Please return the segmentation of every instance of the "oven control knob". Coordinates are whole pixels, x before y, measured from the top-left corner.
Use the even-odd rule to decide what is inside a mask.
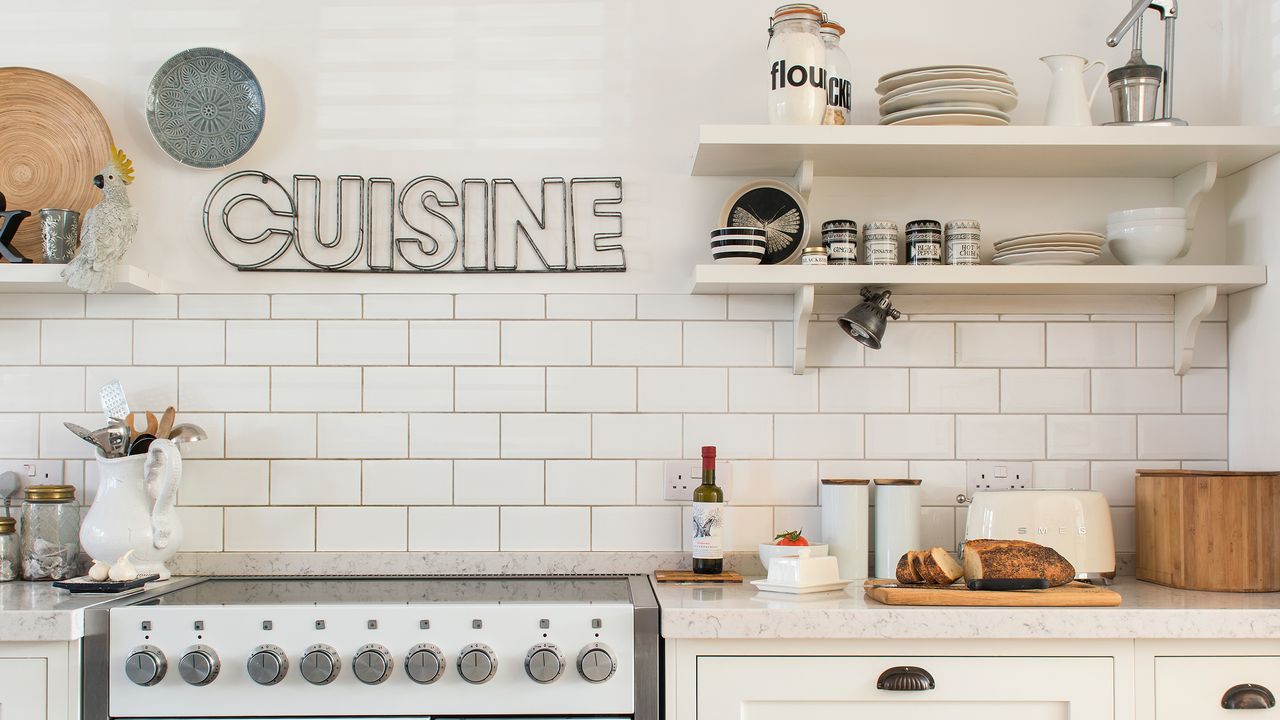
[[[288,669],[288,662],[286,653],[277,646],[268,644],[256,647],[248,658],[247,665],[247,671],[251,679],[258,684],[265,686],[273,685],[279,682],[286,676]]]
[[[436,645],[424,643],[413,646],[410,650],[405,661],[405,673],[415,682],[421,684],[431,684],[440,678],[445,668],[444,655]]]
[[[459,654],[457,664],[459,673],[463,679],[472,684],[483,684],[492,678],[496,671],[497,663],[493,650],[487,645],[480,643],[473,643],[464,647]]]
[[[565,665],[564,660],[555,644],[541,643],[532,647],[528,653],[524,662],[526,672],[531,679],[540,684],[547,684],[556,680],[562,673]]]
[[[598,683],[606,681],[616,672],[617,664],[613,653],[606,645],[599,643],[593,643],[584,647],[577,657],[577,666],[579,674],[587,681],[593,683]]]
[[[152,686],[159,682],[165,675],[167,668],[167,661],[162,651],[157,647],[150,645],[143,645],[132,650],[125,663],[125,671],[128,678],[137,685],[144,686]]]
[[[220,663],[217,653],[209,646],[197,644],[187,649],[179,661],[179,673],[184,681],[191,685],[198,686],[208,685],[216,678],[220,670]]]
[[[339,674],[341,667],[341,662],[337,651],[331,646],[324,644],[316,644],[307,648],[300,662],[300,671],[303,677],[309,682],[316,685],[324,685],[333,681]]]
[[[357,650],[352,663],[352,671],[361,682],[370,685],[380,684],[390,676],[393,666],[392,656],[385,646],[378,644],[367,644]]]

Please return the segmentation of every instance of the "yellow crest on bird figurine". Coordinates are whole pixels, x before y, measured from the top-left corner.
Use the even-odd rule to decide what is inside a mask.
[[[111,151],[111,157],[112,163],[116,166],[118,173],[125,185],[133,183],[134,178],[133,163],[121,149],[112,146]]]

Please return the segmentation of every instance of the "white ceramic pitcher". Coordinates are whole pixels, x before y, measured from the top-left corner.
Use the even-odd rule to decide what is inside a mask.
[[[1040,58],[1050,69],[1052,77],[1045,118],[1045,125],[1056,126],[1092,126],[1091,105],[1106,77],[1107,64],[1100,60],[1091,62],[1081,56],[1070,54],[1057,54]],[[1100,66],[1103,70],[1090,92],[1086,93],[1083,74],[1094,66]]]
[[[146,454],[117,458],[97,457],[99,483],[94,502],[81,525],[80,538],[82,547],[93,559],[111,564],[130,550],[134,551],[131,561],[140,575],[155,573],[165,580],[172,574],[163,564],[176,553],[183,538],[183,529],[174,507],[181,478],[181,458],[175,445],[170,440],[156,439]]]

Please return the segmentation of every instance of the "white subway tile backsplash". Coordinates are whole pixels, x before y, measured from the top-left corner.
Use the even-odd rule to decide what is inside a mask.
[[[1192,359],[1192,366],[1201,368],[1206,367],[1222,368],[1227,366],[1228,358],[1227,324],[1223,322],[1203,322],[1197,331]]]
[[[77,293],[16,293],[5,295],[5,301],[0,307],[0,318],[81,318],[85,316],[85,295]]]
[[[728,410],[728,371],[723,368],[639,368],[638,373],[638,407],[641,412],[723,412]]]
[[[317,418],[317,457],[326,458],[403,458],[408,456],[408,416],[404,414],[384,413],[319,414]]]
[[[356,460],[272,460],[270,467],[270,504],[276,505],[361,505],[361,462]]]
[[[951,507],[921,507],[920,540],[922,546],[929,547],[943,547],[953,552],[956,550],[956,542],[955,513]]]
[[[771,324],[766,322],[705,322],[685,322],[683,333],[683,361],[685,365],[698,366],[771,366],[773,361],[772,348],[773,332]]]
[[[91,294],[85,296],[85,318],[103,318],[156,319],[177,317],[177,295],[99,294]]]
[[[412,321],[409,326],[410,348],[410,363],[414,365],[451,365],[462,366],[495,365],[499,363],[499,323],[491,321],[444,321]]]
[[[415,414],[410,416],[410,456],[417,458],[497,458],[499,451],[499,416],[495,414],[451,413]]]
[[[45,320],[41,323],[40,344],[40,362],[45,365],[130,365],[133,361],[133,322],[128,320],[65,320]],[[151,358],[140,358],[138,364],[162,364]]]
[[[597,507],[592,509],[591,524],[591,549],[595,551],[677,551],[681,549],[684,526],[680,507]]]
[[[616,295],[594,294],[588,295],[556,294],[546,296],[546,319],[592,320],[634,319],[636,315],[636,295]]]
[[[593,457],[615,459],[675,458],[682,455],[682,416],[669,414],[643,414],[637,415],[615,414],[597,414],[592,417],[593,426],[592,435]]]
[[[1086,369],[1001,369],[1001,411],[1007,413],[1084,413],[1089,411],[1090,401],[1090,371]]]
[[[499,509],[495,507],[409,507],[408,512],[408,545],[410,551],[495,551],[499,549]]]
[[[288,295],[272,295],[271,300],[271,317],[278,319],[323,319],[360,318],[362,313],[361,296],[346,294],[292,294]]]
[[[551,367],[546,369],[546,410],[553,412],[632,412],[636,410],[636,368],[594,367]]]
[[[589,457],[591,453],[591,427],[590,414],[507,414],[502,416],[501,427],[501,455],[505,458],[574,458]]]
[[[232,458],[316,458],[317,442],[316,416],[303,414],[265,414],[230,414],[226,416],[226,455]]]
[[[582,551],[590,549],[591,533],[591,509],[584,507],[502,507],[500,513],[500,549],[504,551]]]
[[[539,412],[545,408],[545,370],[540,367],[525,368],[521,367],[460,367],[455,370],[455,409],[460,411]]]
[[[224,550],[228,552],[292,552],[311,551],[315,549],[315,509],[310,507],[227,507],[224,512]]]
[[[64,426],[63,422],[72,422],[89,428],[100,427],[103,423],[102,413],[50,413],[39,416],[39,458],[93,459],[94,455],[93,446],[73,434]],[[20,457],[38,457],[34,453]],[[5,415],[9,418],[22,417],[17,415]],[[25,433],[19,433],[19,438],[25,438]]]
[[[409,344],[408,325],[405,321],[391,320],[361,320],[339,321],[319,321],[318,326],[318,363],[324,365],[407,365]]]
[[[454,503],[461,505],[540,505],[544,503],[544,462],[540,460],[456,460],[454,464]]]
[[[450,460],[366,460],[362,461],[362,505],[449,505],[452,501],[453,466]]]
[[[1034,486],[1038,488],[1079,489],[1089,489],[1091,484],[1090,471],[1090,463],[1085,461],[1035,461],[1033,465]]]
[[[454,409],[454,369],[446,367],[368,367],[363,369],[363,408],[366,412],[379,411],[415,411],[419,412],[448,411]],[[357,383],[356,391],[358,398],[359,388]]]
[[[1136,343],[1135,326],[1131,323],[1050,323],[1046,325],[1047,365],[1051,367],[1133,367],[1136,360]]]
[[[1228,409],[1228,377],[1226,369],[1192,369],[1182,377],[1182,399],[1181,410],[1185,413],[1226,413]]]
[[[819,377],[817,373],[808,373],[801,375],[778,371],[773,368],[730,368],[729,373],[729,407],[731,412],[817,412],[819,404]]]
[[[900,478],[909,477],[909,462],[905,460],[858,460],[824,460],[819,462],[819,477],[830,479],[855,479]],[[874,497],[874,487],[871,493]]]
[[[267,505],[270,501],[269,478],[269,462],[264,460],[183,460],[183,481],[180,486],[178,501],[180,505],[197,506],[242,506]]]
[[[948,415],[911,414],[907,415],[868,415],[865,420],[866,457],[870,459],[948,459],[955,456],[955,427],[954,416]]]
[[[791,320],[793,315],[793,297],[789,295],[729,295],[728,300],[728,320]]]
[[[1136,508],[1112,508],[1112,528],[1115,541],[1115,548],[1117,553],[1131,553],[1136,551]]]
[[[1134,416],[1085,415],[1049,415],[1046,420],[1047,444],[1047,458],[1066,460],[1101,460],[1128,459],[1136,457],[1136,436]]]
[[[771,461],[733,460],[733,470],[731,486],[726,494],[726,501],[732,505],[816,505],[818,500],[818,466],[816,461],[785,460]]]
[[[0,412],[36,412],[77,411],[84,409],[85,391],[85,370],[78,367],[7,367],[0,371]]]
[[[958,413],[963,412],[984,412],[993,413],[999,411],[1000,385],[999,371],[992,369],[923,369],[910,370],[910,408],[912,412]]]
[[[370,294],[363,296],[363,318],[368,319],[448,319],[453,317],[453,296],[444,294],[437,295],[419,294]]]
[[[820,407],[822,412],[906,412],[909,407],[910,392],[909,370],[901,368],[823,368],[818,371],[820,387]]]
[[[1172,368],[1173,358],[1173,329],[1171,323],[1138,323],[1136,332],[1137,338],[1137,366],[1142,367],[1151,367]]]
[[[208,435],[207,440],[183,445],[182,454],[184,458],[198,458],[203,459],[224,457],[226,444],[225,431],[225,415],[215,413],[196,413],[184,412],[178,417],[178,422],[192,423],[204,429]]]
[[[963,461],[930,461],[912,460],[909,464],[906,476],[921,479],[921,504],[927,506],[947,506],[956,504],[956,496],[966,493],[967,485],[967,463]]]
[[[825,530],[821,521],[821,509],[816,507],[774,507],[774,536],[781,533],[800,529],[805,537],[815,542],[827,542],[828,538],[824,534]]]
[[[0,346],[0,365],[35,365],[40,363],[41,339],[40,320],[0,320],[0,338],[4,339]]]
[[[553,505],[632,505],[636,500],[636,469],[634,460],[548,460],[546,464],[546,503]]]
[[[591,323],[583,321],[503,321],[502,326],[501,360],[503,365],[591,365]]]
[[[39,416],[35,414],[0,413],[0,458],[32,459],[40,456],[40,444],[41,426]],[[82,445],[86,445],[82,441],[78,441]],[[63,433],[67,432],[63,427]],[[101,415],[95,416],[100,419]]]
[[[885,332],[884,346],[879,350],[867,350],[864,357],[866,366],[893,367],[949,367],[955,365],[955,327],[952,323],[891,322]]]
[[[222,365],[225,357],[225,322],[217,320],[139,320],[134,322],[133,365]]]
[[[100,410],[100,391],[103,386],[117,379],[125,389],[132,407],[161,409],[171,406],[178,407],[178,370],[173,367],[142,367],[107,366],[85,368],[85,387],[84,410]]]
[[[1139,460],[1137,461],[1095,461],[1090,464],[1090,489],[1101,492],[1112,506],[1132,506],[1136,504],[1135,493],[1135,480],[1138,469],[1178,469],[1178,462],[1150,460]]]
[[[1227,458],[1227,419],[1225,415],[1148,415],[1138,417],[1138,457],[1142,459],[1220,460]]]
[[[956,456],[963,459],[1008,460],[1038,459],[1045,457],[1045,421],[1043,416],[1035,415],[960,415],[955,417],[956,427]]]
[[[637,318],[644,320],[722,320],[726,318],[726,297],[719,295],[640,295],[637,299]]]
[[[592,364],[607,366],[663,366],[680,365],[682,354],[682,325],[678,322],[654,321],[603,321],[592,323]]]
[[[266,367],[183,367],[178,370],[179,386],[179,406],[185,411],[213,411],[217,412],[240,411],[266,411],[270,409],[271,391],[271,369]]]
[[[857,458],[863,455],[864,424],[862,414],[783,414],[774,416],[774,457],[781,459],[830,459]]]
[[[179,295],[178,316],[184,319],[265,319],[270,317],[270,295],[241,295],[220,294],[216,295]]]
[[[403,507],[318,507],[316,511],[316,550],[321,552],[332,551],[376,552],[403,551],[407,550],[407,509]]]
[[[357,367],[275,367],[271,369],[270,383],[271,409],[278,412],[324,412],[359,411],[361,407],[362,370]],[[410,389],[406,388],[400,392],[407,393]]]
[[[1093,369],[1092,374],[1092,412],[1097,413],[1177,413],[1181,405],[1181,379],[1166,369]]]
[[[307,320],[227,320],[226,325],[226,362],[230,365],[315,365],[317,356],[316,322]]]
[[[830,321],[810,322],[807,339],[806,364],[812,368],[839,367],[855,367],[864,365],[866,354],[872,352],[846,334],[837,323]],[[780,364],[786,366],[791,364],[791,359],[793,337],[790,323],[778,323],[784,331],[775,336],[775,345],[782,343],[781,351],[784,356]]]
[[[725,458],[769,458],[773,456],[773,433],[772,426],[773,416],[765,414],[690,414],[684,416],[684,433],[683,454],[679,457],[699,459],[702,446],[713,445],[719,449],[719,456]]]
[[[183,526],[182,552],[219,552],[223,550],[223,507],[177,507],[176,512]]]
[[[1042,367],[1045,363],[1045,327],[1042,323],[1026,322],[997,322],[993,323],[960,323],[956,325],[956,354],[958,366],[997,368],[1008,367]]]
[[[545,304],[543,295],[531,294],[470,294],[455,296],[454,313],[458,319],[540,319],[545,318]]]

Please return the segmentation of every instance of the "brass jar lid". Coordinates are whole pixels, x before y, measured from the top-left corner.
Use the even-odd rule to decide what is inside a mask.
[[[74,501],[75,497],[75,487],[71,485],[33,485],[26,488],[25,497],[26,502],[47,503],[64,503]]]
[[[874,482],[877,486],[892,486],[896,485],[901,486],[914,486],[922,484],[920,479],[896,478],[894,479],[875,479]]]
[[[821,484],[826,485],[846,485],[865,486],[872,482],[868,479],[827,478],[826,478],[821,479]]]
[[[14,533],[16,529],[16,519],[10,517],[0,516],[0,535]]]

